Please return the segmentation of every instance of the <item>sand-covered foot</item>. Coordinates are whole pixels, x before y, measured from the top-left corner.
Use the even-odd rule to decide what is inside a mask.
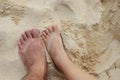
[[[50,27],[49,27],[44,31],[42,35],[42,39],[43,39],[47,49],[55,63],[58,68],[61,69],[61,67],[65,67],[63,66],[68,59],[68,57],[64,49],[62,41],[60,34],[60,30],[59,30],[58,26],[52,26]]]
[[[32,70],[37,71],[35,72],[39,74],[40,72],[40,76],[45,76],[46,72],[46,62],[45,55],[42,44],[40,36],[40,32],[36,29],[31,29],[33,30],[26,31],[23,33],[18,44],[19,49],[19,53],[24,64],[28,71]]]

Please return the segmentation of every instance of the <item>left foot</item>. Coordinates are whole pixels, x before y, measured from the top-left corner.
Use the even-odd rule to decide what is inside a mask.
[[[46,61],[45,54],[43,48],[42,42],[41,41],[40,34],[39,30],[35,29],[31,29],[33,30],[27,31],[24,33],[22,35],[18,44],[19,49],[19,53],[22,60],[24,64],[28,71],[35,71],[35,73],[37,73],[41,76],[45,77],[46,73]]]
[[[50,55],[55,63],[57,67],[57,69],[58,67],[60,71],[63,71],[63,68],[67,67],[66,66],[66,62],[68,65],[68,61],[69,63],[70,61],[64,49],[62,41],[60,34],[60,30],[58,26],[52,25],[54,26],[49,27],[43,32],[42,37],[43,40],[49,53],[50,53]]]

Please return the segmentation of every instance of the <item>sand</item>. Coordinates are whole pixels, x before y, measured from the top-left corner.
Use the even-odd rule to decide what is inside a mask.
[[[17,43],[20,37],[20,36],[25,30],[35,28],[39,29],[41,32],[47,27],[51,25],[56,24],[61,28],[62,36],[65,49],[71,61],[77,65],[91,74],[98,76],[100,80],[120,80],[120,26],[120,0],[18,0],[0,0],[0,80],[21,80],[22,78],[27,72],[22,63],[18,53]],[[46,52],[48,67],[48,73],[49,79],[54,80],[66,80],[64,75],[60,72],[57,70],[50,57],[48,53]]]

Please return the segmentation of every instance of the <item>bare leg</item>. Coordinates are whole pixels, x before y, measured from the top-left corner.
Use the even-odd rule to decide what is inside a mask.
[[[64,73],[68,79],[69,80],[98,80],[96,79],[95,78],[84,71],[82,70],[77,66],[70,61],[64,49],[60,34],[60,31],[58,27],[56,26],[51,26],[53,27],[49,27],[43,32],[42,37],[45,43],[47,49],[55,63],[60,70],[64,72]]]
[[[23,80],[44,80],[46,76],[46,60],[43,48],[41,41],[41,39],[39,35],[41,34],[39,34],[40,32],[36,29],[32,29],[34,30],[27,31],[23,34],[22,35],[18,44],[19,49],[19,53],[24,64],[28,71],[28,73],[24,78]]]

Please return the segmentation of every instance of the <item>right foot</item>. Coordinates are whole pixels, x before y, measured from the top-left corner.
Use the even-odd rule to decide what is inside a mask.
[[[38,73],[40,77],[45,77],[46,75],[46,70],[47,72],[46,68],[47,64],[46,63],[45,52],[44,54],[43,46],[41,41],[41,37],[39,36],[40,34],[39,30],[35,29],[29,31],[27,31],[24,33],[22,35],[18,44],[19,49],[19,53],[22,60],[25,66],[29,72],[34,71],[37,75]]]
[[[64,49],[62,41],[60,34],[60,30],[59,30],[58,26],[53,26],[49,27],[43,32],[42,37],[46,46],[46,47],[52,58],[58,68],[61,69],[63,66],[64,68],[64,66],[67,62],[68,61],[69,61],[68,57]]]

